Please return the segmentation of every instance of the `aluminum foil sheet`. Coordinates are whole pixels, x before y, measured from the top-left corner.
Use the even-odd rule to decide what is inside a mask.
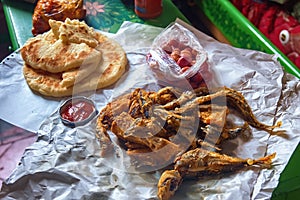
[[[140,173],[130,173],[113,163],[101,157],[99,153],[101,146],[95,136],[95,126],[96,118],[86,125],[74,128],[69,128],[63,125],[59,117],[57,109],[62,100],[44,98],[31,93],[21,75],[22,62],[18,50],[1,64],[0,98],[1,102],[0,116],[10,122],[28,129],[36,130],[38,137],[37,141],[27,148],[19,164],[9,178],[4,182],[0,193],[0,197],[5,199],[156,199],[157,183],[162,170]],[[224,152],[234,156],[245,158],[257,158],[276,152],[277,154],[274,160],[274,165],[271,169],[255,170],[248,170],[216,177],[207,177],[196,180],[187,180],[183,182],[173,199],[266,199],[270,199],[273,191],[277,186],[280,175],[298,144],[300,139],[300,126],[298,122],[300,118],[300,83],[297,78],[284,72],[275,55],[270,55],[260,52],[235,48],[228,45],[220,43],[180,21],[177,21],[190,29],[198,38],[201,44],[208,53],[208,59],[219,82],[227,86],[242,92],[259,120],[267,124],[274,124],[279,121],[283,121],[280,130],[285,130],[283,135],[271,135],[253,128],[250,137],[239,137],[224,144]],[[145,56],[155,36],[160,33],[161,29],[155,27],[128,22],[124,22],[117,34],[113,36],[126,50],[130,62],[126,73],[115,85],[90,96],[96,103],[99,110],[115,97],[133,88],[141,87],[151,90],[158,90],[157,81],[149,69],[145,61]],[[23,108],[21,116],[28,116],[23,123],[15,110],[15,104]],[[19,92],[24,98],[18,99],[16,94],[11,94],[11,88],[19,88]],[[26,105],[30,103],[34,107],[44,107],[44,111],[29,109]],[[4,112],[16,112],[15,117],[9,117]],[[9,103],[11,107],[4,109]]]

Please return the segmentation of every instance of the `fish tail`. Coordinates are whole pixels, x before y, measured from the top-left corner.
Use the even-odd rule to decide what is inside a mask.
[[[275,125],[269,127],[271,132],[271,133],[274,132],[275,127],[276,128],[278,128],[282,126],[282,121],[277,122]]]
[[[258,165],[265,168],[270,168],[272,165],[272,160],[275,158],[276,154],[277,153],[273,153],[271,154],[266,156],[258,159],[252,160],[254,159],[249,159],[247,160],[247,164],[251,166],[254,165]]]

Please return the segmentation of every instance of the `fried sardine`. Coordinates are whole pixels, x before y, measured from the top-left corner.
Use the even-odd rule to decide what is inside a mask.
[[[150,90],[150,92],[140,88],[134,90],[130,93],[119,97],[115,100],[109,103],[101,112],[97,121],[97,135],[100,142],[102,154],[105,158],[114,149],[114,145],[110,137],[110,133],[114,134],[119,142],[118,144],[126,151],[132,161],[132,165],[138,169],[146,166],[150,169],[161,169],[167,166],[162,164],[168,163],[168,167],[173,167],[173,169],[163,172],[158,183],[158,197],[161,199],[169,199],[178,189],[183,178],[222,174],[228,172],[235,172],[239,170],[255,166],[262,167],[270,167],[275,156],[275,153],[265,157],[257,159],[245,159],[233,157],[219,153],[221,150],[218,145],[222,144],[223,141],[235,138],[246,130],[251,126],[272,134],[275,128],[280,126],[280,122],[274,125],[267,125],[259,121],[252,112],[251,108],[242,94],[235,90],[226,87],[216,88],[210,91],[206,88],[201,88],[191,91],[183,91],[170,87],[166,87],[156,92]],[[244,120],[244,125],[240,126],[233,125],[227,117],[229,113],[239,113],[240,117]]]
[[[196,148],[185,153],[181,156],[176,159],[174,169],[172,170],[167,170],[163,172],[158,183],[158,197],[162,200],[166,200],[173,196],[180,185],[184,177],[199,177],[215,175],[233,172],[252,166],[254,167],[267,168],[271,167],[272,161],[276,154],[274,153],[265,157],[257,159],[244,159],[236,157],[232,157],[227,155],[209,151],[200,148]]]

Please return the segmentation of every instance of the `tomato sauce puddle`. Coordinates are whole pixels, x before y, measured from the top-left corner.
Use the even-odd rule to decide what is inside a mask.
[[[94,107],[92,104],[85,101],[73,101],[71,102],[65,106],[61,113],[62,118],[63,118],[72,122],[77,122],[82,121],[90,117],[91,115],[94,111]]]

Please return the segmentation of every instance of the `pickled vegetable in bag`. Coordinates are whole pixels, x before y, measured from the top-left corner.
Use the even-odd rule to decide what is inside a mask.
[[[207,61],[207,52],[203,48],[199,42],[198,38],[190,31],[181,25],[176,23],[172,23],[163,31],[155,38],[152,45],[149,53],[147,57],[147,61],[151,69],[156,75],[158,80],[164,85],[170,84],[174,86],[187,87],[184,85],[188,83],[193,88],[201,86],[205,86],[205,82],[209,81],[212,77],[212,72],[211,74],[209,64]]]

